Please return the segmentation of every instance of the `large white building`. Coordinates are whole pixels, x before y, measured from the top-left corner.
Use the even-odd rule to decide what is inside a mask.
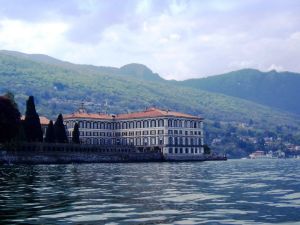
[[[81,143],[96,145],[115,145],[119,146],[126,145],[131,145],[136,147],[140,151],[152,149],[158,150],[165,154],[198,155],[203,153],[203,118],[187,114],[154,108],[150,108],[144,111],[125,114],[114,115],[102,114],[91,114],[82,109],[75,113],[63,116],[70,141],[75,123],[79,123],[80,137]]]

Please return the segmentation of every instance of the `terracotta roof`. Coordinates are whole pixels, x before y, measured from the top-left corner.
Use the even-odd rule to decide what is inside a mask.
[[[129,113],[127,114],[123,114],[115,115],[116,120],[117,119],[129,119],[142,118],[163,117],[169,116],[174,117],[180,117],[194,119],[201,119],[201,117],[199,117],[191,115],[178,112],[170,111],[154,108],[149,108],[144,111]],[[103,114],[99,114],[81,113],[77,112],[69,115],[64,115],[64,119],[77,118],[102,119],[113,119],[112,115]]]
[[[41,116],[39,117],[41,125],[48,125],[50,121],[49,119],[43,116]],[[21,120],[24,120],[25,118],[24,114],[23,116],[22,114]]]
[[[68,115],[64,115],[63,117],[64,119],[81,118],[98,119],[111,119],[113,118],[112,115],[104,114],[98,114],[92,113],[94,114],[88,113],[76,112]]]

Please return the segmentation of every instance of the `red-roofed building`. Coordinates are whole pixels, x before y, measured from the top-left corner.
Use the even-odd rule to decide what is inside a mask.
[[[159,149],[165,154],[203,154],[203,118],[183,113],[155,108],[149,108],[144,111],[115,115],[88,113],[83,109],[69,115],[64,115],[65,124],[67,128],[69,138],[71,141],[72,133],[75,123],[79,123],[80,137],[81,142],[86,144],[105,145],[135,145],[138,149],[151,148]]]

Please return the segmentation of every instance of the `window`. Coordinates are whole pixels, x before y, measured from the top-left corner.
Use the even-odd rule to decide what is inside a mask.
[[[172,154],[173,153],[173,149],[171,148],[169,148],[169,153]]]
[[[138,121],[136,123],[136,128],[141,128],[141,123],[142,122]]]
[[[168,130],[168,134],[171,135],[173,134],[173,131],[172,130]]]
[[[144,138],[144,145],[148,145],[148,138]]]
[[[136,145],[141,145],[141,138],[137,138],[136,141]]]
[[[174,134],[178,135],[176,134],[178,134],[178,130],[174,130]]]
[[[173,123],[171,119],[169,119],[168,122],[168,127],[173,127]]]
[[[149,125],[148,121],[143,121],[143,126],[144,128],[148,128],[149,126]]]
[[[143,131],[143,135],[148,135],[148,131]]]
[[[174,152],[175,152],[176,155],[178,153],[178,149],[176,147]]]
[[[168,139],[169,143],[169,145],[173,145],[173,138],[171,137],[169,137],[169,141]]]
[[[164,120],[160,119],[158,122],[158,126],[161,127],[165,126],[164,125]]]
[[[188,154],[189,153],[188,148],[185,148],[185,153]]]
[[[156,127],[156,121],[155,120],[151,120],[151,127]]]
[[[194,153],[194,149],[192,147],[191,149],[191,153],[193,154]]]
[[[133,121],[129,123],[129,128],[132,128],[130,129],[134,128],[134,122]]]
[[[162,145],[163,143],[163,137],[160,137],[159,140],[159,145]]]
[[[176,120],[174,120],[174,127],[178,127],[178,121]]]
[[[150,133],[151,135],[155,135],[156,133],[156,131],[155,130],[151,130]]]
[[[185,135],[188,135],[188,131],[185,131]]]
[[[156,140],[155,137],[152,137],[151,140],[151,145],[155,145],[156,144]]]
[[[184,153],[183,152],[183,149],[181,147],[180,149],[180,154]]]

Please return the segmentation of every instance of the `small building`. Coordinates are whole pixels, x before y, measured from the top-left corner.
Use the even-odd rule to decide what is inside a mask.
[[[79,123],[80,139],[81,143],[92,145],[105,145],[126,146],[130,145],[136,147],[137,150],[142,152],[151,149],[155,149],[160,151],[165,154],[176,155],[198,155],[203,154],[203,118],[183,113],[155,108],[149,108],[144,111],[116,115],[112,115],[99,113],[87,113],[85,109],[80,109],[79,111],[69,115],[64,115],[64,120],[70,142],[72,138],[72,133],[75,123]]]

